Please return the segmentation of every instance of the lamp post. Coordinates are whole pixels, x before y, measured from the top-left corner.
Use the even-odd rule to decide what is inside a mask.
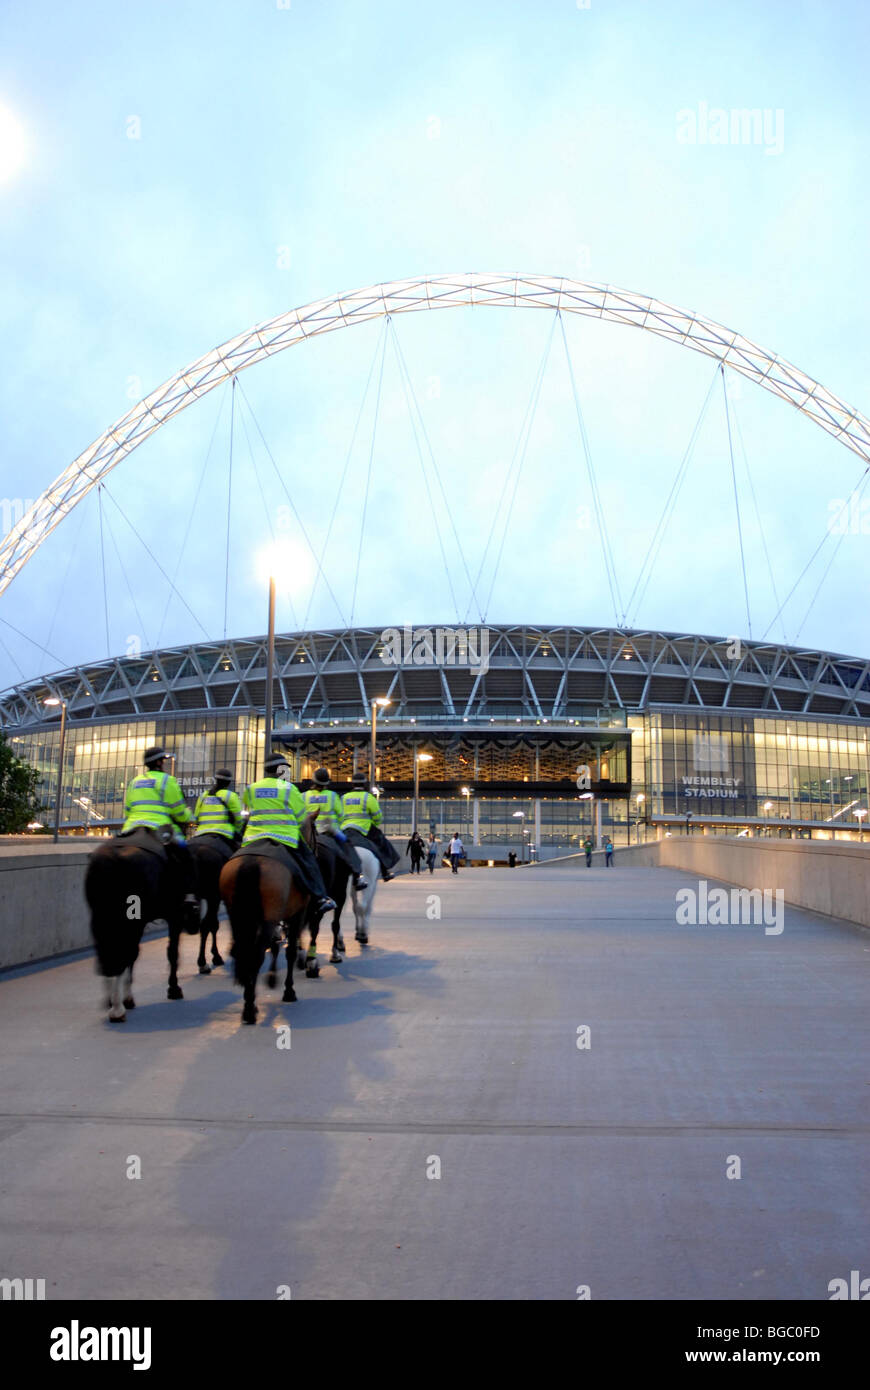
[[[59,757],[58,782],[54,821],[53,838],[54,843],[58,843],[63,786],[63,778],[67,703],[59,697],[47,697],[43,702],[46,706],[53,707],[60,706],[61,714],[59,745]]]
[[[371,791],[375,792],[376,774],[376,740],[377,710],[378,706],[387,707],[392,703],[389,697],[376,697],[371,703],[371,746],[370,787]]]
[[[414,786],[412,816],[412,835],[417,832],[418,824],[419,777],[419,764],[422,762],[428,762],[433,760],[433,755],[425,753],[415,754],[414,761]]]
[[[271,751],[271,742],[273,719],[273,694],[275,635],[275,610],[276,590],[274,573],[270,573],[269,578],[267,658],[264,733],[264,758],[269,758]]]
[[[867,814],[867,808],[858,808],[853,813],[858,820],[859,828],[859,843],[862,843],[863,819]]]
[[[773,808],[773,803],[769,800],[763,804],[763,810],[766,814],[767,819],[769,819],[769,815]],[[767,830],[768,837],[770,835],[771,831],[768,825]]]
[[[525,812],[521,811],[513,812],[513,818],[517,818],[521,819],[521,864],[525,864],[525,827],[524,823],[525,819]]]
[[[639,793],[636,798],[637,808],[636,831],[636,840],[639,845],[640,842],[640,829],[642,807],[645,802],[645,794]]]
[[[470,788],[464,786],[460,789],[462,795],[465,799],[465,805],[466,809],[463,816],[462,829],[463,834],[466,834],[469,818],[468,814],[470,803]]]

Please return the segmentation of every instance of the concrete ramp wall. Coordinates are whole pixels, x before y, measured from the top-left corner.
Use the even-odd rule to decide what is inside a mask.
[[[781,889],[787,903],[870,927],[870,846],[834,841],[779,840],[758,838],[692,835],[672,837],[642,845],[615,850],[614,865],[673,867],[700,879],[712,879],[747,888]],[[536,867],[540,870],[585,866],[585,855],[572,854]],[[593,869],[604,864],[604,853],[596,851],[593,855]]]

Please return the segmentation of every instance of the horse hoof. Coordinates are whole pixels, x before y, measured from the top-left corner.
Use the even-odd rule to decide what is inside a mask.
[[[346,952],[346,948],[343,936],[339,934],[336,943],[336,949],[341,952]]]
[[[176,1000],[183,999],[183,993],[181,987],[178,985],[172,986],[170,985],[167,990],[167,998],[171,1000]]]
[[[212,962],[215,967],[218,967],[224,964],[224,958],[217,953],[212,954]]]
[[[368,938],[366,934],[362,933],[357,933],[356,938],[357,942],[362,945],[368,945]]]
[[[130,1010],[134,1009],[136,1007],[135,1000],[132,996],[129,996],[123,1000],[123,1005],[125,1009]]]
[[[126,1015],[122,1013],[121,1015],[115,1016],[110,1013],[109,1016],[109,1023],[124,1023],[126,1020]]]
[[[282,1002],[297,1002],[297,997],[294,989],[291,986],[290,988],[286,988],[282,997]]]
[[[333,952],[329,959],[329,963],[336,964],[343,964],[344,962],[343,957],[337,952]]]
[[[243,1010],[242,1017],[243,1024],[252,1025],[256,1023],[257,1011],[255,1007],[247,1008],[247,1007]]]
[[[206,963],[204,963],[199,966],[199,973],[202,975],[207,975],[211,973],[211,967]]]
[[[315,964],[306,968],[306,977],[310,979],[313,978],[319,978],[320,972],[318,964]]]
[[[267,984],[269,988],[275,988],[277,981],[277,976],[274,971],[270,971],[267,975]]]

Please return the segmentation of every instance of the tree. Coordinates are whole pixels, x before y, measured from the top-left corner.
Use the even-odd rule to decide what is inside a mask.
[[[0,833],[16,833],[24,831],[41,809],[36,790],[40,777],[38,770],[16,756],[6,736],[0,731]]]

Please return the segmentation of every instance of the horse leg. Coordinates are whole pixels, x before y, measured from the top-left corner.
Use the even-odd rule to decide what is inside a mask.
[[[126,1014],[122,1000],[122,985],[124,977],[124,973],[107,979],[110,1006],[108,1018],[111,1023],[118,1023],[125,1021]]]
[[[212,920],[213,924],[211,928],[212,945],[211,949],[212,963],[216,967],[224,964],[223,958],[220,954],[217,943],[217,939],[219,928],[218,914],[220,901],[219,895],[212,909]]]
[[[201,924],[200,929],[200,948],[197,963],[200,974],[207,974],[211,973],[211,968],[206,961],[206,943],[209,933],[209,929],[206,918]]]
[[[344,949],[344,943],[340,931],[340,908],[336,908],[333,914],[332,923],[332,934],[333,938],[332,951],[330,958],[330,963],[337,964],[343,963],[343,958],[341,953]]]
[[[315,915],[309,918],[309,945],[305,960],[306,978],[318,978],[320,973],[317,961],[317,940],[319,932],[320,917]]]
[[[169,931],[167,951],[167,956],[169,964],[169,977],[167,993],[167,999],[176,1000],[184,998],[182,990],[178,983],[177,973],[179,953],[180,923],[177,918],[173,916],[169,923]]]
[[[267,983],[269,988],[275,988],[277,981],[277,963],[280,950],[280,942],[276,936],[272,941],[270,946],[271,958],[271,963],[267,977]]]
[[[133,967],[132,965],[127,968],[122,978],[123,982],[123,1005],[125,1009],[129,1010],[136,1007],[135,999],[132,994],[132,987]]]
[[[255,1000],[256,976],[245,981],[244,988],[244,1000],[242,1016],[243,1023],[248,1024],[255,1024],[258,1012]]]

